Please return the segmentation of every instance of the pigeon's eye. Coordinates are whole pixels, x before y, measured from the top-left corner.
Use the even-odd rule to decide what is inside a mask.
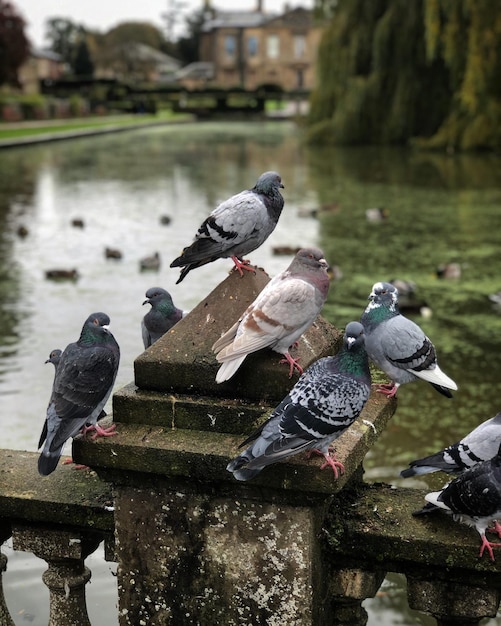
[[[99,325],[99,322],[97,318],[93,320],[93,324],[97,326]]]

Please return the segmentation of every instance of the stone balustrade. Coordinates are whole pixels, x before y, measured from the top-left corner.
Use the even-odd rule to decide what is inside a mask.
[[[0,451],[0,542],[13,535],[15,549],[31,550],[50,564],[43,578],[50,590],[51,626],[88,625],[84,591],[89,575],[83,560],[105,538],[109,557],[118,561],[118,613],[120,626],[253,625],[281,623],[300,626],[361,626],[367,622],[362,602],[377,593],[386,572],[403,572],[407,577],[409,606],[434,616],[439,625],[473,625],[497,612],[501,575],[489,558],[478,559],[479,540],[476,531],[459,526],[440,514],[415,520],[411,512],[423,505],[423,492],[363,483],[363,459],[395,410],[396,402],[373,392],[360,418],[335,442],[336,454],[347,470],[337,481],[330,470],[319,471],[320,459],[298,456],[266,469],[249,483],[238,483],[225,469],[245,434],[252,431],[292,386],[287,367],[278,364],[279,356],[268,350],[249,356],[233,380],[218,386],[214,381],[217,365],[210,349],[214,340],[232,324],[269,279],[262,271],[240,277],[233,273],[174,328],[135,361],[135,381],[113,395],[113,416],[118,435],[108,438],[77,437],[72,446],[75,461],[89,465],[95,472],[78,472],[62,465],[47,479],[36,475],[36,454]],[[298,351],[303,367],[338,348],[341,334],[321,317],[299,342]],[[0,593],[0,624],[12,624]]]

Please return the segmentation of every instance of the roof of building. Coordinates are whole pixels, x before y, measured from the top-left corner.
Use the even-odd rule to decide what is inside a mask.
[[[265,13],[257,11],[228,11],[216,10],[211,18],[205,21],[202,30],[205,32],[220,28],[249,28],[261,26],[272,19],[276,18],[278,14],[274,13]]]

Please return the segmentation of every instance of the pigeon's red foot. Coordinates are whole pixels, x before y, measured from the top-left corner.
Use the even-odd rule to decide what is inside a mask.
[[[86,470],[91,469],[87,466],[82,464],[75,464],[72,458],[68,458],[63,461],[62,464],[65,465],[73,464],[75,470]]]
[[[489,554],[492,561],[496,561],[495,560],[492,548],[495,547],[501,547],[501,543],[495,543],[489,542],[485,536],[486,535],[482,535],[482,542],[479,555],[481,558],[485,550],[487,550]]]
[[[496,520],[493,528],[488,528],[487,531],[492,533],[496,533],[501,540],[501,524]]]
[[[303,374],[303,369],[298,363],[300,359],[295,359],[287,352],[283,355],[286,357],[278,362],[281,364],[287,363],[290,365],[289,378],[291,378],[296,368],[300,375]]]
[[[308,458],[314,453],[321,456],[325,457],[325,462],[321,465],[320,469],[322,470],[329,466],[331,467],[334,473],[336,480],[339,476],[339,474],[344,474],[345,470],[344,464],[336,459],[334,453],[324,453],[316,449],[312,449],[308,454]]]
[[[108,428],[104,428],[97,423],[94,426],[95,433],[90,437],[94,440],[100,436],[106,437],[113,436],[117,434],[116,430],[116,424],[112,423]]]
[[[242,260],[239,259],[235,256],[231,257],[234,263],[235,267],[235,268],[240,274],[241,277],[245,273],[241,270],[253,271],[252,272],[256,273],[254,268],[250,266],[250,262],[251,261],[242,259]]]
[[[395,397],[398,390],[398,386],[394,383],[389,383],[391,384],[380,384],[376,385],[376,390],[377,392],[387,396],[388,398],[392,398]]]

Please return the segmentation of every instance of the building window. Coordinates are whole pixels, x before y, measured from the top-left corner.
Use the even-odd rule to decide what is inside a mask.
[[[304,35],[294,35],[294,59],[303,59],[306,55],[306,39]]]
[[[252,35],[248,37],[247,44],[248,57],[253,57],[257,56],[258,48],[258,42],[257,37]]]
[[[279,37],[275,34],[271,34],[273,35],[268,35],[267,40],[267,57],[270,59],[275,59],[279,58],[280,50],[279,41]]]
[[[226,35],[224,41],[224,48],[226,56],[231,57],[235,57],[236,51],[236,39],[234,35]]]

